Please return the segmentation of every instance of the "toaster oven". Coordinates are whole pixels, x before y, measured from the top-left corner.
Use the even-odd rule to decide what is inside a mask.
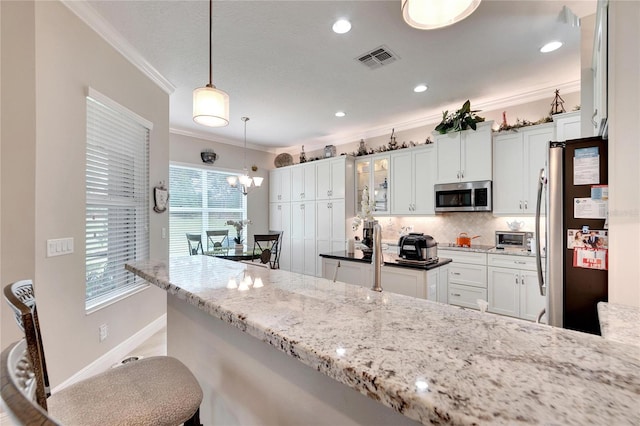
[[[533,237],[533,232],[515,231],[495,231],[495,238],[496,248],[501,249],[511,249],[530,250],[530,242]]]

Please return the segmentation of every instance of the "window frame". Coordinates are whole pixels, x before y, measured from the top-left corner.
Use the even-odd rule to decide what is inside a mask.
[[[124,263],[150,259],[150,195],[149,190],[150,148],[153,123],[147,120],[89,86],[86,97],[85,176],[85,313],[90,314],[148,288],[149,283],[124,269]],[[96,295],[89,295],[94,285],[98,286],[109,280],[118,280],[115,286]],[[103,123],[113,124],[109,131],[99,134],[105,128],[98,128]],[[95,282],[90,282],[89,276],[93,274],[102,274]],[[105,156],[104,164],[96,160],[101,155]],[[103,266],[97,266],[94,261],[103,259]],[[102,139],[112,139],[117,142],[111,143]]]

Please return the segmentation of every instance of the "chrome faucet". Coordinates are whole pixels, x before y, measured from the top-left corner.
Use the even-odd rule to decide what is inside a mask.
[[[373,273],[373,285],[372,290],[380,292],[382,291],[381,282],[381,268],[383,261],[382,251],[381,236],[382,229],[380,224],[376,222],[373,227],[373,251],[372,255]]]

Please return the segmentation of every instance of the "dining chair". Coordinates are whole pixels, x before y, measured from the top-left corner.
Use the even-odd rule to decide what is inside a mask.
[[[275,268],[273,269],[279,269],[279,266],[280,254],[282,250],[283,242],[283,237],[284,231],[278,230],[268,230],[269,234],[276,234],[279,236],[278,240],[278,244],[274,265],[275,263]]]
[[[28,425],[162,425],[171,426],[183,424],[187,426],[200,425],[199,408],[203,398],[203,392],[197,380],[186,366],[175,358],[167,356],[148,357],[129,362],[68,386],[52,395],[48,387],[48,377],[32,280],[22,280],[4,287],[4,297],[13,311],[19,327],[24,333],[24,338],[8,347],[2,354],[1,396],[9,413],[19,424]]]
[[[214,230],[206,231],[207,241],[207,252],[212,252],[221,251],[226,248],[228,248],[228,237],[229,229],[223,230]]]
[[[189,254],[191,255],[204,254],[201,236],[202,235],[198,234],[186,233],[189,249]]]
[[[266,264],[268,263],[271,269],[277,269],[280,267],[277,263],[278,246],[280,235],[278,234],[254,234],[254,253],[260,253],[260,258],[261,263]]]

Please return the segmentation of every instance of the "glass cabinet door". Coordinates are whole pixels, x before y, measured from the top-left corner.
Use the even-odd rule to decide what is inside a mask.
[[[374,204],[374,211],[379,214],[389,214],[389,155],[358,159],[356,161],[356,208],[359,213],[362,210],[361,205],[363,192],[366,186],[369,191],[369,201]]]

